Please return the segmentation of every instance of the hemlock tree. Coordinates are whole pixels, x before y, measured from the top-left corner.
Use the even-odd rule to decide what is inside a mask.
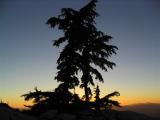
[[[94,91],[95,96],[94,99],[95,97],[94,108],[99,111],[101,109],[109,110],[113,107],[111,106],[121,107],[120,103],[117,101],[109,99],[115,96],[120,96],[120,93],[117,91],[111,92],[113,93],[108,94],[101,98],[100,97],[100,90],[98,85],[97,85]]]
[[[53,28],[57,26],[59,27],[57,28],[61,30],[64,32],[64,36],[59,38],[59,39],[54,41],[53,46],[59,47],[61,43],[65,42],[66,44],[59,57],[57,61],[58,64],[57,69],[59,70],[56,77],[54,78],[59,82],[61,82],[60,86],[63,86],[61,90],[64,92],[62,93],[68,92],[70,88],[71,89],[75,88],[76,86],[80,85],[81,88],[84,88],[85,96],[85,102],[89,102],[91,94],[92,94],[90,87],[90,85],[94,85],[94,78],[100,81],[101,82],[103,82],[103,78],[101,74],[94,66],[99,66],[102,70],[107,71],[110,67],[112,70],[114,65],[115,67],[115,63],[110,61],[109,60],[112,54],[116,54],[117,47],[109,44],[110,40],[112,37],[106,34],[101,31],[97,30],[96,26],[96,23],[94,19],[99,16],[97,12],[96,11],[96,4],[97,0],[93,0],[90,2],[85,6],[79,10],[78,11],[71,8],[65,8],[61,9],[61,14],[57,17],[52,17],[46,22]],[[80,72],[82,73],[81,80],[79,80],[78,76],[77,76]]]

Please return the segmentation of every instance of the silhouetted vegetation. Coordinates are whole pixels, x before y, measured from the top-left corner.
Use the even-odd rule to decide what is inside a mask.
[[[57,25],[60,30],[63,30],[64,34],[64,36],[59,38],[59,39],[54,41],[53,45],[58,47],[60,44],[66,41],[67,43],[66,45],[60,54],[60,56],[57,61],[58,64],[57,69],[59,70],[57,75],[55,78],[58,82],[62,82],[63,86],[67,87],[66,88],[65,90],[72,89],[77,86],[79,85],[80,81],[77,76],[78,72],[82,72],[80,88],[84,88],[86,101],[89,101],[89,99],[91,95],[91,90],[89,86],[90,85],[94,85],[93,77],[95,74],[95,79],[100,80],[98,81],[103,82],[103,78],[101,74],[97,69],[92,66],[94,65],[100,67],[102,70],[107,71],[109,67],[110,68],[112,69],[114,65],[116,64],[108,60],[109,58],[112,54],[116,54],[116,49],[119,49],[115,46],[107,44],[110,40],[112,37],[103,33],[103,32],[96,29],[94,20],[98,15],[98,14],[95,10],[96,4],[96,0],[92,0],[91,2],[82,8],[78,11],[74,10],[70,8],[64,8],[61,10],[61,14],[57,17],[53,17],[48,20],[47,23],[48,24],[53,28]]]
[[[95,85],[94,78],[100,82],[104,82],[103,78],[101,74],[96,67],[96,66],[100,68],[105,71],[107,71],[115,66],[114,62],[109,61],[109,58],[114,54],[116,54],[117,46],[111,45],[109,43],[112,37],[98,30],[95,25],[96,25],[95,18],[100,15],[96,12],[96,4],[97,0],[93,0],[85,6],[79,10],[75,10],[71,8],[61,8],[61,14],[56,17],[52,17],[48,19],[47,24],[53,28],[58,27],[58,29],[63,31],[65,35],[53,41],[53,46],[59,47],[62,43],[66,44],[61,52],[59,57],[57,61],[58,66],[57,67],[58,71],[55,80],[60,83],[58,87],[52,92],[43,92],[35,88],[35,92],[30,92],[22,96],[27,100],[33,99],[33,106],[28,106],[34,111],[39,112],[42,110],[54,108],[61,110],[66,110],[64,109],[71,110],[90,109],[94,109],[98,110],[103,109],[110,109],[113,105],[120,106],[118,102],[109,99],[110,97],[115,96],[121,95],[117,92],[109,94],[102,98],[100,98],[100,91],[99,86],[96,87],[95,92],[95,101],[90,101],[93,96],[92,91],[90,87]],[[84,95],[85,101],[81,98],[76,93],[72,93],[69,91],[76,88],[74,87],[79,87],[84,89]],[[81,73],[81,77],[77,76]]]
[[[114,100],[112,100],[109,98],[116,96],[120,96],[120,93],[116,91],[105,96],[101,98],[100,97],[100,90],[98,84],[95,90],[95,95],[96,93],[95,98],[95,109],[98,110],[103,109],[110,110],[112,107],[113,106],[121,107],[119,102]]]
[[[119,102],[117,101],[111,100],[110,98],[115,96],[119,96],[120,95],[119,92],[116,91],[105,96],[101,98],[100,97],[100,92],[99,87],[98,85],[95,89],[95,99],[96,100],[87,102],[82,100],[78,95],[79,94],[72,94],[70,91],[69,96],[69,97],[65,95],[65,96],[58,93],[57,92],[55,88],[55,91],[51,91],[43,92],[42,91],[37,89],[37,87],[35,87],[34,92],[30,92],[26,94],[23,94],[22,97],[24,97],[26,101],[33,100],[33,104],[34,105],[30,106],[25,105],[25,106],[30,108],[31,111],[27,113],[30,113],[34,115],[39,115],[39,114],[44,112],[50,109],[56,109],[60,112],[69,112],[82,110],[87,109],[87,110],[94,109],[99,111],[100,110],[110,110],[112,107],[113,106],[121,107]],[[64,100],[63,101],[64,97],[67,97],[64,99],[70,99],[68,100]],[[69,103],[65,103],[64,101],[69,101]]]

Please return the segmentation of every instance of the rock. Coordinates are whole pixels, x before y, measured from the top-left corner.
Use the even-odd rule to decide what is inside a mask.
[[[41,115],[40,116],[40,120],[51,120],[57,115],[58,111],[56,110],[49,110]]]
[[[0,107],[0,120],[36,120],[36,118],[31,116],[27,115],[15,110],[8,107],[7,107],[3,106],[5,107]]]
[[[103,116],[97,116],[92,119],[93,120],[105,120],[107,119]]]
[[[93,111],[85,110],[78,113],[78,118],[81,120],[94,120],[95,116],[95,113]]]
[[[62,113],[58,115],[58,118],[61,120],[76,120],[76,116],[72,114],[64,113]]]

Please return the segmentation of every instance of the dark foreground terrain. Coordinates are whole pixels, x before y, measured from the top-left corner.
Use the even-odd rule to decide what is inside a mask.
[[[8,106],[4,104],[2,105],[1,103],[0,108],[0,120],[160,120],[160,119],[156,118],[152,118],[145,115],[134,112],[128,111],[117,111],[113,110],[109,112],[103,111],[99,112],[91,111],[86,110],[74,113],[58,113],[58,111],[56,110],[50,110],[44,113],[37,117],[34,117],[30,115],[25,114],[22,112],[18,110],[13,109]]]

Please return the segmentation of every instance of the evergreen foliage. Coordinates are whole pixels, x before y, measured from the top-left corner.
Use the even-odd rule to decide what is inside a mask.
[[[93,95],[90,87],[94,85],[94,79],[100,82],[104,82],[103,78],[100,72],[96,69],[97,65],[101,70],[107,71],[115,66],[114,62],[109,61],[109,58],[114,54],[116,54],[117,46],[111,45],[109,43],[112,37],[98,30],[95,25],[96,25],[95,18],[100,15],[96,12],[96,4],[97,0],[92,0],[88,4],[79,10],[75,10],[70,8],[61,8],[61,14],[56,17],[52,17],[48,19],[47,24],[51,26],[51,28],[55,28],[57,26],[60,31],[61,29],[64,33],[64,35],[53,42],[53,46],[59,47],[62,43],[66,44],[61,52],[59,57],[57,61],[58,66],[57,67],[58,71],[55,80],[60,83],[58,87],[53,91],[47,92],[43,92],[35,88],[35,92],[30,92],[26,94],[22,95],[27,101],[33,99],[33,106],[26,106],[32,108],[30,109],[37,112],[34,113],[38,113],[43,111],[46,109],[50,109],[54,108],[63,110],[68,109],[66,110],[94,109],[99,110],[102,108],[107,109],[113,107],[111,105],[120,106],[119,102],[110,99],[111,97],[120,95],[119,92],[114,92],[109,94],[102,98],[100,98],[100,91],[99,86],[96,87],[95,92],[95,101],[90,101]],[[85,102],[75,93],[71,93],[70,90],[76,88],[74,87],[79,87],[84,89],[85,96],[84,94]],[[78,76],[80,72],[82,74],[80,78]]]
[[[97,0],[93,0],[78,11],[74,10],[70,8],[64,8],[61,10],[61,14],[57,17],[52,17],[46,22],[53,28],[57,26],[58,26],[58,28],[64,32],[64,36],[59,38],[59,39],[54,41],[53,45],[59,47],[60,43],[66,42],[66,45],[60,54],[60,55],[57,61],[58,64],[57,69],[59,70],[56,77],[54,78],[59,82],[60,82],[64,85],[66,89],[65,90],[71,89],[79,85],[80,82],[80,88],[84,88],[86,101],[88,102],[92,94],[89,85],[94,85],[94,80],[93,76],[95,76],[95,79],[100,80],[98,81],[103,82],[103,78],[101,74],[97,69],[92,66],[94,65],[100,67],[102,70],[107,71],[110,67],[112,70],[114,65],[115,66],[114,62],[109,61],[109,57],[113,54],[116,54],[116,49],[118,49],[117,47],[109,44],[109,42],[112,37],[98,30],[95,26],[96,23],[94,19],[99,15],[96,11],[96,4]],[[82,72],[81,81],[79,80],[77,76],[78,72]]]

